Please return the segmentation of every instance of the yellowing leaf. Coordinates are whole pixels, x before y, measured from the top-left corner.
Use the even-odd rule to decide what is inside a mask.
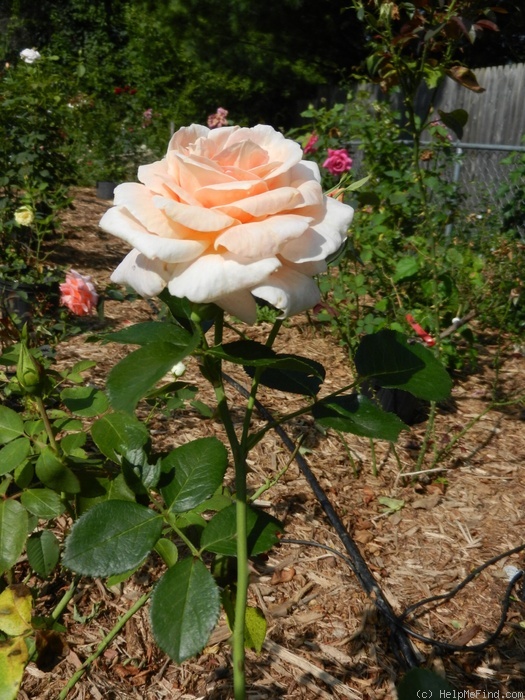
[[[29,589],[23,584],[9,586],[0,595],[0,630],[8,635],[13,636],[22,635],[31,630],[31,621],[32,599]],[[0,698],[4,697],[0,694]]]
[[[247,607],[245,615],[245,646],[254,650],[259,653],[261,652],[266,634],[267,627],[267,623],[262,612],[259,608],[251,607]]]
[[[461,66],[452,66],[447,72],[450,77],[464,87],[472,91],[479,93],[484,92],[485,88],[481,87],[478,83],[475,74],[468,68]]]
[[[0,696],[1,700],[16,700],[23,673],[28,660],[28,651],[24,640],[21,636],[17,638],[0,643]]]

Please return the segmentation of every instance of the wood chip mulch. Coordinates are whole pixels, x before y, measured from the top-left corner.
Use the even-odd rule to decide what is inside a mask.
[[[365,559],[380,588],[397,614],[424,598],[448,592],[483,562],[525,542],[524,349],[511,339],[499,340],[487,330],[477,327],[479,364],[475,373],[455,376],[451,401],[440,407],[420,478],[412,477],[428,424],[423,422],[402,433],[395,449],[379,441],[374,444],[377,475],[372,474],[372,447],[368,439],[319,432],[310,418],[299,417],[285,428],[294,439],[302,437],[301,451]],[[284,543],[253,565],[250,601],[263,610],[269,627],[262,654],[248,653],[249,699],[350,698],[357,700],[391,698],[404,670],[389,648],[387,628],[346,562],[329,551],[310,545]],[[134,617],[68,695],[68,699],[225,700],[232,697],[231,660],[226,623],[222,620],[201,655],[178,666],[157,648],[150,632],[147,607]],[[110,590],[99,580],[83,579],[62,620],[67,629],[65,657],[47,673],[30,663],[18,698],[56,699],[69,678],[95,649],[120,616],[156,581],[163,568],[153,556],[131,580]],[[412,641],[426,666],[444,674],[458,691],[525,692],[525,602],[515,594],[500,636],[486,651],[445,654],[418,640]],[[289,464],[280,482],[262,496],[262,506],[285,523],[286,538],[317,543],[345,552],[301,472],[276,435],[270,432],[250,457],[250,484],[255,488]],[[456,596],[409,619],[410,626],[421,635],[457,644],[479,644],[496,628],[507,583],[506,566],[525,568],[524,552],[508,555],[483,571]],[[83,274],[91,274],[100,291],[126,251],[119,241],[97,229],[98,220],[109,205],[84,188],[75,192],[75,208],[65,215],[64,242],[55,252],[55,259],[66,262]],[[314,327],[300,316],[285,324],[274,347],[318,359],[328,370],[323,392],[328,393],[352,380],[352,369],[346,353],[323,327]],[[98,361],[88,380],[101,388],[109,370],[127,349],[84,342],[98,322],[85,319],[85,332],[58,346],[58,366],[71,366],[81,358]],[[208,434],[225,438],[221,424],[190,409],[169,418],[158,417],[151,427],[158,447],[175,446]],[[118,328],[127,323],[155,318],[155,308],[145,300],[106,303],[106,328]],[[270,411],[289,412],[302,405],[300,397],[262,390],[260,400]],[[45,584],[40,608],[51,610],[70,583],[66,572],[59,572],[54,580]],[[427,474],[434,452],[450,444],[471,425],[433,472]],[[184,377],[203,386],[192,360]],[[263,324],[250,331],[251,337],[264,339],[269,328]],[[242,398],[229,388],[231,406],[242,408]],[[231,375],[246,386],[244,372],[232,366]],[[198,397],[213,406],[212,396],[205,386]],[[390,509],[379,500],[388,497],[398,504]],[[501,404],[487,411],[495,393]],[[256,416],[253,426],[264,424]]]

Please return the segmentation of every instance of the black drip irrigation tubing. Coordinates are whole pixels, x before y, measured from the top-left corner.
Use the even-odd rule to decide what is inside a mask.
[[[390,642],[394,653],[407,669],[418,667],[423,660],[414,649],[408,637],[410,636],[432,646],[442,652],[479,652],[494,642],[500,634],[505,624],[513,590],[519,580],[523,579],[519,599],[525,603],[525,571],[518,571],[510,578],[501,605],[502,610],[499,622],[495,630],[482,643],[475,645],[457,645],[434,639],[418,633],[405,625],[404,620],[422,606],[450,599],[475,578],[486,568],[507,556],[525,550],[525,543],[496,556],[476,568],[462,581],[448,593],[423,599],[409,607],[400,615],[396,615],[377,583],[354,541],[350,536],[318,481],[305,460],[296,449],[296,445],[281,426],[276,423],[272,415],[257,399],[254,404],[262,418],[270,424],[294,458],[346,550],[349,557],[326,545],[311,541],[282,538],[286,543],[320,547],[342,558],[348,565],[385,620],[390,630]],[[247,398],[250,392],[229,375],[223,374],[224,379],[242,395]]]

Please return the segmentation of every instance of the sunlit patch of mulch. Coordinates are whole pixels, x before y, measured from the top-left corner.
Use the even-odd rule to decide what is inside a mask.
[[[331,431],[321,433],[309,418],[299,417],[286,427],[288,434],[302,439],[301,450],[366,560],[376,580],[397,613],[425,597],[446,593],[483,562],[525,542],[525,449],[523,396],[525,357],[511,341],[497,342],[489,332],[476,328],[483,340],[479,346],[479,366],[475,373],[455,377],[452,400],[438,410],[434,431],[427,436],[428,421],[414,426],[402,434],[394,452],[390,446],[349,435],[343,440]],[[403,669],[389,649],[387,629],[346,563],[331,552],[312,545],[283,544],[252,566],[251,602],[263,610],[268,622],[267,642],[261,655],[248,652],[248,697],[268,700],[278,698],[392,698]],[[68,698],[223,700],[232,697],[227,623],[222,619],[201,656],[177,666],[155,647],[144,608],[120,633],[69,694]],[[94,651],[117,620],[161,574],[163,564],[152,556],[137,575],[117,588],[108,589],[102,581],[84,579],[63,618],[68,648],[65,658],[47,673],[29,665],[19,698],[54,699],[78,667]],[[326,545],[341,552],[343,548],[301,472],[279,440],[271,431],[252,453],[250,484],[255,488],[289,464],[280,482],[262,496],[260,504],[285,523],[286,537]],[[501,636],[486,651],[441,656],[421,641],[413,642],[429,667],[444,672],[457,690],[513,692],[525,690],[525,603],[514,598]],[[523,552],[506,557],[482,572],[455,597],[408,621],[423,636],[459,644],[482,642],[497,626],[507,581],[503,566],[525,567]],[[119,241],[98,230],[97,221],[109,204],[96,199],[91,190],[78,190],[74,209],[65,216],[65,239],[56,256],[84,274],[91,274],[101,290],[125,252]],[[353,371],[345,353],[322,327],[314,328],[301,316],[284,325],[275,349],[305,355],[321,362],[328,371],[323,393],[350,383]],[[220,422],[189,409],[168,418],[159,415],[151,424],[154,443],[164,450],[205,435],[225,436]],[[69,339],[58,348],[58,366],[71,366],[81,358],[97,361],[88,380],[102,388],[109,369],[127,352],[126,347],[86,343],[86,337],[100,325],[87,320],[84,334]],[[143,300],[106,303],[104,328],[118,328],[128,323],[155,318],[155,307]],[[270,411],[290,412],[302,405],[300,397],[262,390],[260,399]],[[47,586],[41,605],[50,610],[70,583],[65,571]],[[200,380],[197,366],[190,360],[185,378],[204,387],[199,398],[213,406],[214,398]],[[412,476],[424,441],[429,449],[419,479]],[[269,327],[263,325],[251,331],[250,336],[264,340]],[[227,388],[232,407],[244,405],[233,388]],[[453,448],[434,466],[433,454],[451,444]],[[227,367],[232,376],[246,385],[242,369]],[[383,496],[396,500],[390,509],[379,501]],[[508,403],[489,409],[493,396]],[[256,416],[253,425],[264,425]]]

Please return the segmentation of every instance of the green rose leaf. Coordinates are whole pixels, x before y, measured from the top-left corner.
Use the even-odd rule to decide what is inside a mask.
[[[28,527],[28,515],[26,509],[18,502],[14,500],[0,501],[0,574],[2,574],[10,569],[16,562],[23,550],[26,542]]]
[[[156,488],[161,472],[161,463],[159,459],[153,464],[149,464],[149,456],[145,450],[141,448],[136,449],[124,452],[122,460],[122,471],[127,484],[135,493],[146,493],[150,490]]]
[[[408,344],[406,335],[392,330],[384,330],[365,336],[358,347],[355,358],[356,368],[361,378],[374,381],[383,388],[397,388],[405,390],[419,398],[432,401],[441,401],[449,396],[452,385],[451,379],[445,368],[429,349],[418,343]]]
[[[0,405],[0,444],[5,444],[24,434],[24,425],[23,421],[18,413],[11,409]]]
[[[63,564],[77,573],[95,577],[104,577],[125,572],[139,565],[153,548],[161,533],[162,527],[162,518],[146,507],[127,501],[110,500],[97,504],[77,520],[66,540]]]
[[[165,538],[160,538],[157,542],[155,546],[155,550],[163,560],[167,567],[172,567],[178,560],[178,550],[176,546],[172,540]]]
[[[220,605],[219,589],[208,569],[199,559],[187,558],[175,564],[162,576],[153,593],[151,607],[151,620],[153,633],[158,646],[179,664],[187,659],[199,653],[205,645],[219,617]]]
[[[85,417],[95,417],[105,412],[109,407],[106,395],[101,391],[93,387],[82,386],[84,387],[73,387],[64,389],[61,393],[61,398],[64,404],[73,414]]]
[[[121,464],[121,454],[142,448],[150,438],[146,426],[133,415],[126,413],[112,413],[104,416],[94,423],[91,429],[93,440],[101,452],[109,459],[117,464]]]
[[[237,533],[236,518],[236,505],[231,506],[217,513],[209,522],[203,533],[201,540],[201,549],[220,554],[236,557],[236,546]],[[248,556],[255,556],[271,549],[278,541],[278,536],[283,530],[282,524],[271,516],[250,506],[247,512]]]
[[[140,399],[161,379],[169,372],[176,363],[181,361],[194,350],[198,339],[192,339],[190,345],[182,346],[165,342],[153,342],[142,347],[128,355],[111,370],[107,382],[107,389],[110,401],[113,407],[118,410],[132,412]]]
[[[312,413],[317,422],[322,426],[342,432],[348,432],[359,436],[392,441],[396,441],[400,432],[408,427],[396,415],[384,411],[363,395],[355,394],[333,397],[317,403],[312,408]]]
[[[57,517],[64,512],[65,506],[58,493],[50,489],[44,488],[34,488],[23,492],[20,499],[23,506],[31,513],[39,518],[47,520]]]
[[[422,668],[415,668],[408,671],[397,687],[398,696],[399,700],[412,700],[419,697],[428,698],[452,697],[453,688],[445,679],[429,670]]]
[[[296,360],[299,361],[302,368],[298,370],[290,369],[286,369],[280,366],[264,369],[260,376],[260,384],[276,390],[314,397],[319,391],[326,374],[323,366],[319,363],[313,360],[290,354],[279,354],[274,357],[279,363],[288,360],[292,361]],[[249,376],[253,378],[256,370],[252,367],[246,366],[245,370]]]
[[[96,362],[88,360],[82,360],[77,363],[69,370],[60,373],[62,376],[73,383],[80,384],[84,383],[85,379],[81,373],[96,366]]]
[[[182,328],[171,323],[155,322],[149,321],[136,324],[113,333],[108,334],[103,337],[103,342],[116,342],[126,344],[134,344],[142,346],[158,342],[164,342],[179,346],[182,351],[190,345],[193,337],[191,333]]]
[[[392,278],[394,282],[396,282],[413,276],[417,274],[419,270],[419,262],[417,257],[412,256],[410,257],[405,257],[401,258],[397,261],[394,274]]]
[[[60,554],[58,542],[54,534],[48,530],[44,530],[29,536],[26,547],[29,564],[36,573],[45,578],[49,576],[58,564]]]
[[[278,354],[273,350],[260,342],[249,340],[240,340],[211,348],[206,352],[217,358],[247,367],[255,367],[274,368],[317,376],[323,381],[325,374],[323,366],[305,357],[288,354]]]
[[[463,129],[468,121],[468,112],[463,109],[457,109],[450,112],[446,112],[442,110],[438,110],[439,115],[443,123],[456,134],[459,139],[462,139],[463,135]]]
[[[125,481],[123,474],[119,473],[115,478],[111,479],[104,477],[96,477],[91,474],[84,474],[80,475],[81,490],[76,500],[77,514],[83,514],[98,503],[110,500],[129,501],[136,502],[136,495],[128,486]]]
[[[74,454],[81,448],[85,445],[87,438],[86,433],[82,432],[77,432],[66,435],[61,439],[60,444],[62,450],[64,454],[69,455]]]
[[[176,448],[165,457],[162,462],[162,469],[165,479],[169,479],[167,485],[160,489],[163,499],[171,512],[179,513],[187,511],[201,504],[212,495],[221,484],[225,473],[228,461],[227,450],[221,441],[214,437],[198,439]]]
[[[31,445],[30,440],[26,437],[19,437],[10,442],[0,450],[0,476],[8,473],[14,470],[25,461],[30,452]]]
[[[35,466],[36,474],[42,483],[49,488],[59,492],[76,493],[80,492],[80,486],[79,481],[75,475],[55,454],[48,446],[42,449]]]

